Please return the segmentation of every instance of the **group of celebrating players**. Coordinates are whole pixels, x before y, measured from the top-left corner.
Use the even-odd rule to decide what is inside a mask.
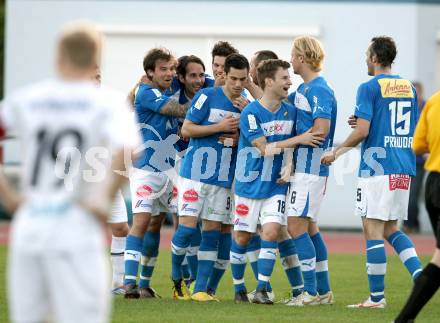
[[[107,220],[105,208],[116,195],[111,222],[114,236],[112,240],[113,281],[115,293],[123,293],[126,298],[160,297],[150,285],[159,249],[160,231],[166,212],[177,214],[171,248],[173,298],[177,300],[218,301],[215,295],[222,276],[230,263],[237,303],[274,304],[274,295],[270,281],[278,252],[292,292],[283,303],[289,306],[333,304],[335,300],[329,282],[327,248],[317,225],[319,209],[325,194],[330,165],[342,154],[362,142],[355,214],[361,216],[366,240],[367,270],[370,294],[364,302],[348,306],[355,308],[385,308],[384,277],[386,270],[385,239],[392,245],[414,280],[421,273],[421,265],[411,239],[398,229],[398,220],[406,218],[411,176],[415,175],[415,158],[411,145],[418,112],[416,91],[409,81],[393,73],[391,68],[397,52],[395,42],[389,37],[374,37],[366,50],[366,62],[371,79],[359,87],[354,114],[348,119],[353,131],[340,146],[333,148],[337,109],[334,91],[320,74],[325,56],[322,43],[308,35],[296,38],[293,43],[290,63],[279,59],[270,49],[256,52],[250,62],[226,41],[217,42],[212,51],[213,79],[207,75],[203,61],[194,55],[182,56],[177,61],[167,49],[152,48],[142,60],[145,74],[130,95],[138,126],[124,108],[125,98],[90,81],[100,64],[101,34],[93,27],[81,24],[68,27],[62,33],[57,50],[58,79],[38,83],[12,95],[2,104],[1,117],[8,130],[23,140],[23,194],[15,194],[0,173],[0,198],[7,209],[16,214],[12,227],[8,274],[11,319],[18,322],[43,321],[50,316],[61,322],[107,322],[110,305],[107,278],[104,236],[100,221]],[[133,223],[126,238],[128,227],[120,189],[123,183],[121,173],[107,171],[111,169],[128,170],[132,199]],[[244,278],[247,261],[251,265],[257,284],[253,292],[248,293]],[[289,95],[291,67],[305,81]],[[125,164],[124,148],[138,153],[132,166]],[[108,160],[106,165],[96,164],[102,159]],[[96,147],[106,147],[108,154]]]
[[[384,238],[392,245],[414,280],[421,271],[421,265],[411,241],[398,227],[397,220],[406,218],[410,176],[415,175],[414,156],[410,144],[417,118],[417,94],[409,81],[391,73],[391,66],[396,55],[396,43],[389,37],[374,37],[367,50],[368,74],[374,77],[359,87],[354,115],[348,121],[355,130],[342,145],[331,151],[336,125],[337,101],[333,90],[320,74],[324,59],[323,45],[314,37],[304,36],[294,39],[290,63],[279,59],[274,51],[266,50],[257,51],[249,62],[228,42],[220,41],[212,48],[212,66],[214,80],[205,74],[205,66],[201,59],[193,55],[180,57],[177,62],[169,51],[163,48],[150,49],[143,61],[145,75],[130,95],[146,148],[135,163],[130,179],[134,220],[126,243],[124,292],[126,298],[158,297],[150,282],[158,252],[160,225],[166,212],[176,213],[176,229],[172,239],[172,264],[173,298],[179,300],[218,301],[215,295],[222,276],[230,263],[235,291],[235,302],[251,302],[259,304],[273,304],[274,296],[270,281],[278,251],[291,289],[290,298],[282,301],[289,306],[331,304],[335,301],[329,282],[327,249],[317,223],[319,209],[325,194],[330,164],[342,153],[363,141],[355,212],[362,217],[367,247],[367,270],[371,296],[365,301],[350,307],[384,308],[386,304],[384,294],[384,277],[386,269]],[[245,268],[249,260],[257,283],[256,289],[249,294],[244,279]],[[305,81],[291,94],[290,67]],[[141,266],[139,286],[137,281],[139,262]],[[407,142],[402,145],[390,145],[389,142]],[[176,151],[168,149],[175,142]]]

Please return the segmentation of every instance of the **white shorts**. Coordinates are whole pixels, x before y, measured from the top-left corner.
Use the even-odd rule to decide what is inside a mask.
[[[110,318],[111,300],[111,295],[109,291],[110,273],[107,248],[103,228],[90,214],[77,209],[72,212],[67,212],[57,218],[48,216],[37,219],[26,211],[20,211],[14,219],[11,226],[10,247],[8,257],[8,273],[7,277],[10,318],[12,322],[45,322],[49,320],[56,322],[108,322]]]
[[[130,187],[132,198],[132,210],[133,214],[140,213],[150,213],[154,216],[158,215],[162,212],[176,213],[177,209],[177,189],[165,173],[151,172],[134,168],[130,176]]]
[[[235,195],[235,208],[234,231],[244,231],[253,233],[257,232],[257,227],[259,223],[263,226],[267,223],[278,223],[285,226],[287,223],[285,213],[285,195],[275,195],[266,199],[251,199]]]
[[[372,219],[376,219],[385,221],[398,220],[407,220],[408,207],[410,188],[410,175],[383,175],[381,176],[374,176],[366,178],[359,178],[357,191],[355,211],[356,215]]]
[[[112,207],[110,219],[109,218],[108,223],[125,223],[129,220],[128,219],[125,201],[124,199],[121,191],[118,191],[115,197]]]
[[[230,189],[214,185],[203,183],[185,178],[181,178],[179,183],[178,200],[178,212],[179,216],[200,216],[201,219],[219,222],[226,224],[233,224],[232,219],[233,201],[231,191]]]
[[[326,189],[327,179],[328,177],[302,173],[295,173],[292,180],[286,197],[287,211],[287,216],[310,218],[313,222],[317,222],[318,214]]]

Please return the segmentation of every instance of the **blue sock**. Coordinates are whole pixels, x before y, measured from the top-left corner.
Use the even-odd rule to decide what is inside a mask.
[[[384,240],[367,240],[366,245],[367,265],[366,263],[370,293],[371,300],[377,302],[384,298],[384,279],[386,271],[386,255],[384,245]]]
[[[197,277],[194,289],[194,293],[207,291],[207,286],[208,280],[212,273],[214,264],[217,259],[218,247],[219,240],[221,234],[219,230],[211,230],[209,231],[202,231],[202,239],[200,247],[198,254],[198,268]]]
[[[281,262],[291,286],[292,292],[292,296],[296,297],[301,294],[304,286],[302,276],[299,259],[297,253],[295,245],[293,239],[288,239],[279,243],[278,246],[279,249]]]
[[[185,257],[186,252],[188,247],[190,243],[191,237],[197,229],[189,227],[182,225],[178,225],[177,229],[173,236],[171,244],[172,248],[172,279],[177,280],[182,279],[182,263]]]
[[[257,234],[253,236],[252,237],[247,247],[246,253],[247,259],[248,259],[250,264],[256,280],[258,280],[258,258],[260,250],[261,240],[261,236]]]
[[[319,231],[317,234],[311,237],[311,239],[315,248],[316,256],[316,273],[317,287],[317,291],[320,295],[324,295],[330,291],[329,279],[328,266],[328,255],[327,248],[324,241]]]
[[[142,248],[142,239],[138,237],[132,235],[128,235],[126,241],[126,246],[124,255],[125,269],[125,274],[124,285],[136,284],[137,277]]]
[[[190,246],[187,251],[186,258],[188,263],[191,279],[195,280],[197,276],[198,261],[197,256],[198,251],[200,246],[201,238],[201,231],[199,226],[195,229],[197,229],[191,238]]]
[[[315,266],[316,268],[316,257],[315,248],[309,234],[306,232],[294,239],[294,243],[296,247],[301,265],[301,270],[303,275],[304,283],[304,290],[314,297],[317,293],[316,280]]]
[[[141,272],[139,286],[141,288],[145,288],[150,287],[150,281],[153,273],[157,258],[159,250],[160,238],[160,233],[153,233],[147,231],[144,236],[143,242],[141,262]]]
[[[236,293],[246,289],[245,284],[244,277],[246,265],[246,253],[249,249],[244,246],[239,245],[233,240],[232,242],[230,254],[231,269],[234,287]]]
[[[274,266],[276,260],[278,243],[275,241],[268,241],[261,239],[261,247],[258,260],[258,278],[257,291],[266,290],[267,292],[267,283],[269,282]]]
[[[187,260],[187,256],[186,255],[183,261],[181,266],[182,270],[182,276],[185,281],[190,279],[191,277]],[[187,253],[188,255],[188,252]]]
[[[412,242],[408,236],[404,233],[400,231],[396,231],[396,232],[389,236],[387,240],[393,247],[403,263],[411,275],[414,281],[420,275],[422,271],[422,267],[414,246]]]
[[[217,260],[214,265],[213,271],[209,279],[208,283],[207,288],[215,294],[216,290],[221,279],[229,263],[231,246],[231,233],[223,233],[220,237],[218,248]]]

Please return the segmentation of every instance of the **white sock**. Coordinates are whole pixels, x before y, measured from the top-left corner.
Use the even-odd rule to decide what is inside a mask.
[[[123,285],[124,279],[124,270],[125,272],[124,263],[124,254],[126,243],[126,237],[118,237],[112,236],[111,249],[111,257],[113,276],[113,287],[119,287]]]

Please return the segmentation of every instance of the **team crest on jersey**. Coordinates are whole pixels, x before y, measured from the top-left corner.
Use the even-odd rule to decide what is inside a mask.
[[[204,103],[208,97],[204,94],[201,94],[197,100],[194,105],[194,109],[195,108],[199,110],[200,110]]]
[[[183,195],[183,199],[188,202],[194,202],[198,201],[198,194],[194,189],[190,189],[190,190],[185,191]]]
[[[312,110],[308,101],[306,97],[302,94],[297,92],[295,96],[294,105],[299,109],[308,112],[312,112]]]
[[[248,215],[249,211],[249,207],[247,205],[243,204],[238,204],[236,207],[235,213],[239,216],[244,217]]]
[[[391,174],[390,176],[389,174],[389,191],[393,191],[397,189],[406,190],[408,190],[410,185],[410,176],[408,175]]]
[[[383,98],[414,98],[413,90],[410,81],[403,79],[397,79],[383,78],[378,80],[381,89],[381,93]]]
[[[143,185],[139,187],[138,188],[136,191],[136,195],[139,197],[145,198],[149,197],[152,193],[153,191],[151,187],[147,185]]]

